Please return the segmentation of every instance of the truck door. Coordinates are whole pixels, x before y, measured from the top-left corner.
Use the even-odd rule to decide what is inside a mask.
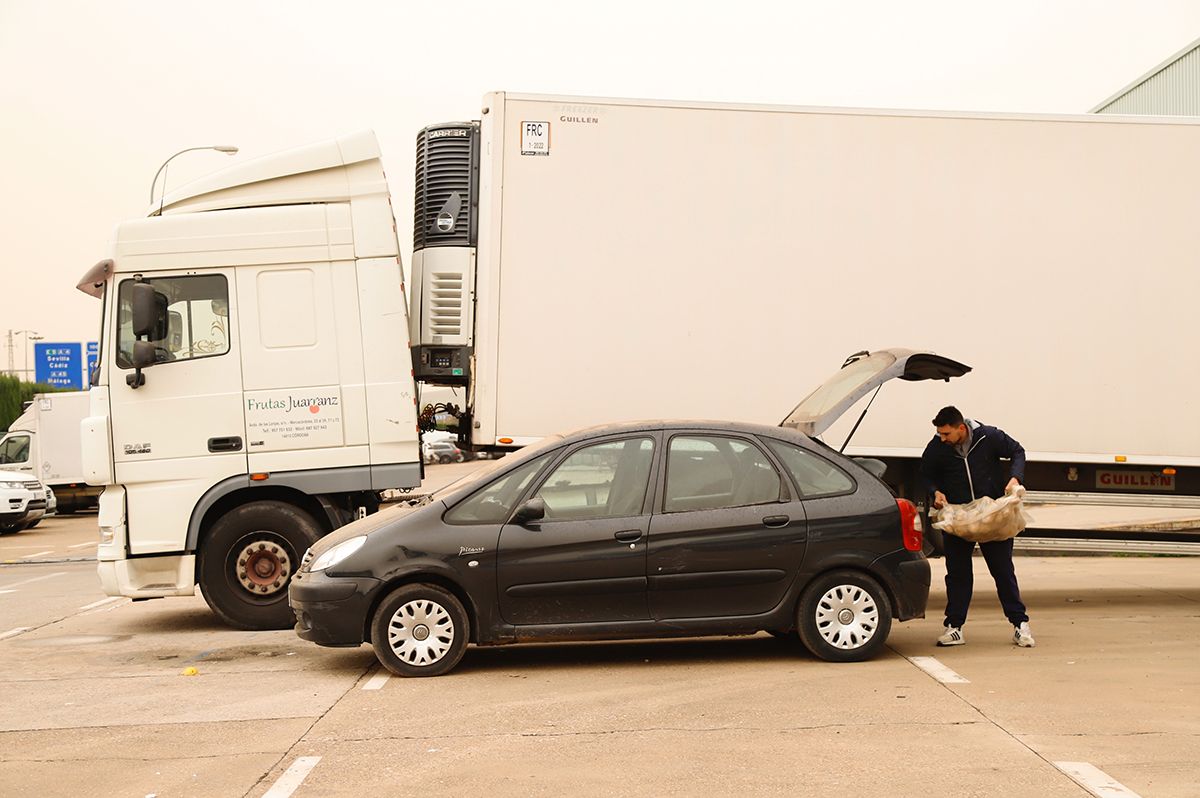
[[[25,432],[14,432],[3,438],[0,444],[0,470],[23,472],[36,476],[32,451],[32,434]]]
[[[109,372],[115,482],[126,486],[130,554],[183,551],[190,512],[207,488],[227,477],[247,473],[240,350],[231,321],[237,314],[234,269],[209,269],[146,278],[167,309],[167,323],[152,334],[157,363],[143,370],[144,384],[133,388],[133,335],[130,291],[134,278],[120,281],[109,340],[115,342],[115,350],[106,354],[115,368]]]
[[[498,548],[498,583],[501,612],[505,620],[513,625],[648,620],[646,589],[646,537],[650,518],[646,498],[657,446],[653,434],[580,445],[552,470],[535,494],[545,502],[546,517],[537,524],[503,526]]]

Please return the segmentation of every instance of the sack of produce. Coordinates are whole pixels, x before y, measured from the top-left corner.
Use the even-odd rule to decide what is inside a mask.
[[[999,499],[984,497],[962,505],[947,504],[940,510],[933,510],[934,528],[978,543],[1006,540],[1014,537],[1026,528],[1031,519],[1025,511],[1023,501],[1025,490],[1023,486],[1018,485],[1006,491],[1006,496]]]

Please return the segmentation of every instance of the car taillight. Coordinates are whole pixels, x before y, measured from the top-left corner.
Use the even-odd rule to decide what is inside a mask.
[[[906,499],[896,499],[900,511],[903,543],[906,550],[913,551],[921,551],[923,547],[923,525],[919,514],[914,504]]]

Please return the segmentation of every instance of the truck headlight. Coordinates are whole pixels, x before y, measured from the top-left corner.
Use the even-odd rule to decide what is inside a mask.
[[[310,567],[311,572],[324,570],[340,562],[358,550],[365,544],[367,539],[365,535],[348,539],[334,546],[317,557]]]

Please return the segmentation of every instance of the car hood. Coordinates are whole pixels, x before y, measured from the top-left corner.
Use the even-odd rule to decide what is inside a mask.
[[[0,481],[19,481],[21,482],[34,481],[37,479],[32,474],[12,471],[0,471]]]
[[[831,426],[847,410],[867,394],[893,378],[913,381],[933,379],[947,380],[967,374],[972,368],[931,352],[898,348],[852,354],[837,372],[801,401],[780,426],[795,429],[810,436],[819,435]]]

